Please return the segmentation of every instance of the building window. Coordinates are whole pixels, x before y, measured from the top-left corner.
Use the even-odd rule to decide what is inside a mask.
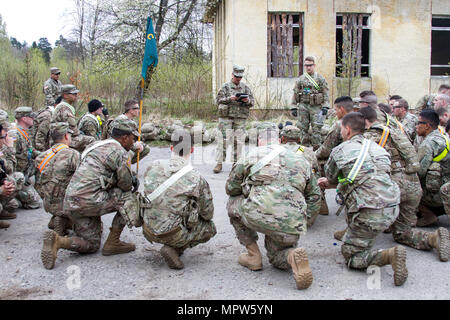
[[[450,17],[440,16],[432,16],[432,28],[431,51],[431,76],[449,76],[450,74]]]
[[[354,77],[370,77],[370,19],[370,15],[366,14],[350,13],[345,13],[336,15],[336,43],[337,47],[336,54],[336,76],[345,78]]]
[[[303,14],[299,13],[268,13],[268,28],[267,35],[268,43],[267,54],[268,58],[267,69],[268,77],[288,78],[297,77],[303,74]]]

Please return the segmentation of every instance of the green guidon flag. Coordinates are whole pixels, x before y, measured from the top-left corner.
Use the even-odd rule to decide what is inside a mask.
[[[157,48],[152,19],[148,16],[147,23],[146,44],[143,62],[142,73],[142,79],[146,80],[148,68],[152,65],[156,67],[158,63],[158,53]]]

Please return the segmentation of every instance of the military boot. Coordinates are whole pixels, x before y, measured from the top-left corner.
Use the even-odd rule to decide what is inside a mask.
[[[391,265],[394,272],[394,282],[396,286],[401,286],[407,279],[408,275],[408,271],[406,265],[406,249],[401,246],[397,246],[392,248],[383,250],[381,252],[380,264],[378,266]]]
[[[1,210],[0,216],[0,220],[9,220],[16,219],[16,214],[5,210],[3,210],[2,212]]]
[[[10,224],[9,223],[4,221],[0,221],[0,229],[5,229],[9,228]]]
[[[54,230],[55,224],[54,226],[54,222],[55,216],[52,216],[52,217],[48,224],[48,229]]]
[[[55,216],[53,224],[53,229],[59,236],[63,236],[67,234],[66,231],[66,218],[58,216]]]
[[[339,230],[334,233],[334,238],[340,241],[342,241],[342,239],[347,230],[347,228],[343,230]]]
[[[430,233],[428,239],[429,245],[437,250],[440,261],[446,262],[449,260],[450,252],[450,245],[449,234],[448,230],[442,227],[440,227],[436,232]]]
[[[160,252],[168,266],[172,269],[181,269],[185,268],[183,263],[180,259],[180,255],[179,250],[166,245],[164,245],[160,250]]]
[[[297,289],[307,289],[312,284],[313,280],[312,272],[310,268],[308,258],[305,249],[301,248],[297,248],[290,251],[287,258],[289,264],[291,265],[294,276],[295,282],[296,280]]]
[[[423,205],[420,205],[418,211],[421,213],[422,217],[418,220],[416,225],[417,227],[421,227],[430,226],[437,222],[438,219],[431,209]]]
[[[327,204],[326,199],[322,199],[321,205],[319,213],[321,215],[329,215],[329,209]]]
[[[135,244],[131,243],[128,243],[120,241],[120,236],[123,229],[124,228],[116,228],[112,227],[111,229],[110,227],[110,232],[106,241],[103,246],[102,253],[105,256],[127,253],[135,250]]]
[[[258,246],[256,242],[255,242],[245,247],[248,249],[248,253],[244,253],[239,256],[238,261],[239,264],[250,269],[250,270],[255,271],[262,270],[262,257]]]
[[[63,237],[59,236],[56,232],[52,231],[47,231],[44,233],[43,246],[41,253],[41,259],[43,264],[46,269],[54,269],[55,261],[57,257],[57,251],[62,248],[65,249],[71,249],[71,245],[72,243],[71,239],[67,237]]]
[[[218,163],[214,169],[213,170],[214,173],[217,174],[221,172],[222,170],[222,164]]]

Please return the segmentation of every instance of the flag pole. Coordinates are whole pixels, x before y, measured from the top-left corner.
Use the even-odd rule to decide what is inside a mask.
[[[141,141],[142,123],[143,103],[144,97],[144,86],[145,82],[144,78],[141,77],[141,90],[140,105],[139,124],[139,136],[138,140],[139,142]],[[139,172],[140,153],[140,152],[138,150],[137,157],[137,171],[136,173],[138,176]]]

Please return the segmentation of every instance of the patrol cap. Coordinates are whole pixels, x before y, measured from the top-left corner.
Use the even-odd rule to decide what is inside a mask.
[[[50,128],[51,133],[56,132],[61,136],[66,134],[67,133],[73,134],[73,131],[71,130],[68,122],[54,122],[56,123],[51,123]]]
[[[75,94],[79,93],[79,90],[73,85],[69,84],[67,85],[63,85],[61,89],[61,93],[64,94]]]
[[[129,119],[125,119],[119,118],[114,121],[114,128],[127,132],[132,133],[134,136],[139,137],[140,135],[138,131],[138,129],[137,124],[133,121]]]
[[[377,97],[373,95],[369,95],[367,96],[366,96],[362,98],[360,98],[360,103],[366,103],[370,105],[376,105],[378,101]]]
[[[15,113],[15,118],[18,119],[22,118],[23,117],[27,117],[36,118],[37,114],[33,112],[32,108],[30,107],[23,106],[21,107],[16,108]]]
[[[57,75],[61,73],[60,69],[55,67],[53,67],[50,69],[51,73],[51,74],[55,74]]]
[[[237,77],[243,77],[245,70],[245,68],[237,65],[234,65],[233,68],[233,75]]]
[[[278,126],[274,123],[268,122],[261,122],[256,125],[256,128],[258,132],[258,137],[259,137],[264,134],[266,135],[268,134],[272,135],[272,133],[275,133],[278,137],[279,130]]]
[[[280,135],[282,138],[283,136],[289,139],[297,139],[301,137],[301,130],[297,127],[293,125],[287,125],[281,130]]]
[[[0,109],[0,126],[1,124],[3,128],[7,129],[11,126],[10,125],[8,114],[6,111]]]

